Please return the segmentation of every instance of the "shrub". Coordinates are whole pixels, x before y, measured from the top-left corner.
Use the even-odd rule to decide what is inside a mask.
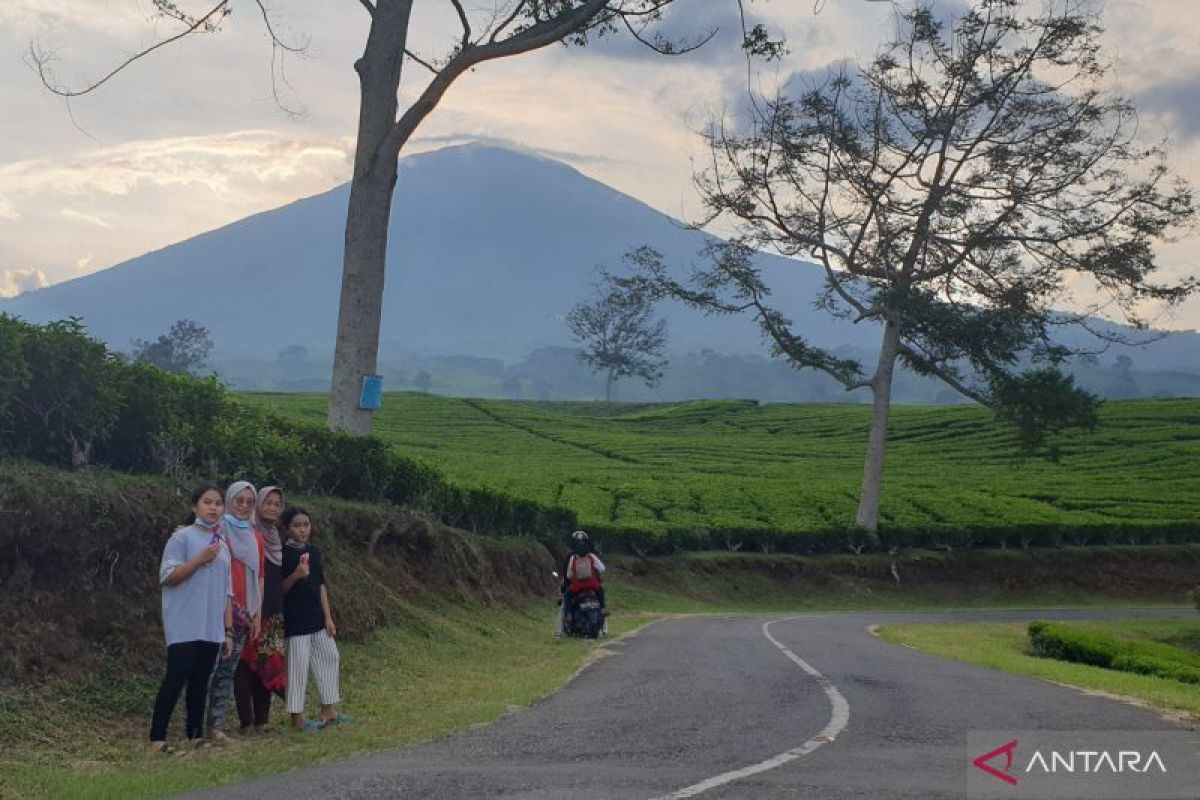
[[[9,315],[0,314],[0,436],[6,427],[5,422],[10,401],[14,394],[26,387],[30,378],[29,372],[21,352],[21,346],[27,326]]]
[[[108,351],[104,344],[89,338],[78,319],[37,326],[0,314],[0,453],[78,467],[93,463],[131,472],[167,474],[177,478],[199,474],[225,482],[244,477],[316,494],[418,507],[446,522],[486,533],[514,534],[572,530],[576,525],[574,513],[487,489],[460,489],[449,485],[438,470],[400,455],[381,439],[330,431],[318,425],[287,420],[236,401],[216,380],[168,373],[147,364],[126,362]]]
[[[122,399],[116,420],[107,437],[96,448],[95,461],[124,471],[179,475],[198,469],[203,457],[196,443],[209,441],[212,432],[229,405],[224,391],[214,379],[200,380],[173,375],[147,364],[123,364],[115,376],[116,388]]]
[[[1200,684],[1200,657],[1181,649],[1158,643],[1121,641],[1102,633],[1077,629],[1065,624],[1036,621],[1028,625],[1028,634],[1033,652],[1040,656],[1116,670],[1166,678],[1192,684]]]
[[[17,371],[17,377],[4,382],[9,388],[6,417],[8,424],[3,432],[5,449],[13,453],[59,464],[80,467],[89,463],[93,447],[109,433],[119,413],[121,398],[115,381],[121,363],[103,344],[87,337],[80,321],[74,318],[39,326],[12,321],[10,317],[5,323],[4,337],[12,336],[16,343],[6,344],[6,358],[12,360],[17,353],[24,366]]]

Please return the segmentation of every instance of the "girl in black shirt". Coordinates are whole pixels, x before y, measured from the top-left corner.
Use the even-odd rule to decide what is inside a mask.
[[[287,539],[283,548],[281,567],[285,633],[288,649],[287,709],[296,728],[307,731],[318,730],[333,722],[345,724],[353,720],[336,711],[339,700],[339,656],[335,641],[336,627],[332,618],[323,572],[323,562],[320,550],[310,543],[311,521],[309,514],[301,508],[289,508],[280,516],[280,525]],[[306,720],[304,714],[307,677],[310,670],[317,685],[321,705],[317,720]]]

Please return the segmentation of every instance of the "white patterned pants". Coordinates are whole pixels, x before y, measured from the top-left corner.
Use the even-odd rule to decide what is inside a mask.
[[[310,635],[287,637],[288,679],[286,705],[288,713],[299,714],[304,712],[307,687],[307,677],[310,669],[316,684],[321,704],[330,705],[340,702],[339,685],[339,654],[334,639],[323,629]]]

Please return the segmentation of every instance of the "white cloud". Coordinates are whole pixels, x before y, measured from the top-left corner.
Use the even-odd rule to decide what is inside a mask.
[[[235,194],[247,184],[285,183],[312,173],[348,177],[351,142],[347,139],[304,139],[268,130],[249,130],[209,136],[196,136],[132,142],[114,147],[82,152],[72,157],[36,159],[0,165],[0,194],[24,197],[39,192],[78,197],[94,195],[127,195],[148,185],[163,187],[197,186]]]
[[[9,163],[0,165],[0,271],[37,262],[52,281],[67,279],[335,186],[349,177],[359,88],[351,65],[360,53],[370,19],[353,4],[310,1],[275,5],[285,32],[313,38],[305,58],[287,60],[288,100],[312,109],[308,117],[286,122],[271,97],[271,60],[254,4],[238,5],[218,35],[199,37],[159,50],[98,93],[72,101],[69,115],[18,58],[34,38],[59,49],[61,75],[72,84],[96,78],[122,58],[173,30],[173,23],[154,18],[151,0],[0,0],[0,51],[18,54],[0,62],[0,140]],[[412,153],[449,138],[506,139],[567,160],[585,173],[678,217],[698,217],[698,204],[691,182],[694,164],[704,166],[704,151],[696,132],[745,88],[746,70],[737,58],[620,59],[604,55],[604,48],[550,48],[537,54],[489,64],[457,81],[405,152]],[[1108,0],[1105,49],[1118,62],[1117,88],[1135,95],[1200,73],[1200,29],[1191,0]],[[873,3],[862,0],[775,0],[755,5],[754,14],[787,31],[791,54],[776,74],[766,69],[758,81],[764,90],[791,72],[870,55],[893,27],[897,11],[915,2]],[[437,4],[417,4],[412,45],[428,55],[448,42],[457,18]],[[1172,156],[1173,168],[1200,179],[1200,145],[1184,141]],[[1163,251],[1172,274],[1189,274],[1194,239]],[[430,78],[419,69],[406,69],[400,99],[409,102]],[[1152,137],[1177,123],[1161,113],[1141,117]],[[1199,299],[1179,310],[1179,325],[1200,326]],[[190,13],[208,5],[202,0],[177,0]],[[703,7],[728,0],[687,0]],[[936,0],[943,8],[962,4],[957,0]]]
[[[64,208],[60,211],[63,216],[92,224],[105,229],[111,229],[115,226],[99,217],[85,212],[81,212],[70,208]]]
[[[11,298],[33,289],[43,288],[50,285],[46,275],[41,269],[35,268],[9,269],[0,273],[0,297]]]
[[[148,3],[130,2],[98,2],[94,0],[5,0],[0,6],[0,26],[17,35],[27,38],[68,29],[75,29],[95,34],[128,36],[131,31],[146,26],[152,19]]]
[[[60,158],[40,158],[0,165],[0,198],[19,198],[19,205],[0,205],[0,216],[19,215],[20,225],[0,225],[0,270],[38,262],[52,281],[63,280],[110,265],[338,185],[349,177],[350,139],[339,137],[309,138],[267,130],[251,130],[211,136],[193,136],[134,142]]]

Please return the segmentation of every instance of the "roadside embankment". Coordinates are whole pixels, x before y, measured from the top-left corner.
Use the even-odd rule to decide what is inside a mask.
[[[291,495],[288,502],[307,506],[314,518],[314,539],[326,553],[328,579],[341,642],[346,706],[361,724],[313,738],[276,732],[259,745],[247,739],[219,752],[193,753],[186,759],[148,760],[139,750],[163,663],[157,568],[165,538],[186,518],[188,487],[168,480],[95,470],[65,472],[25,462],[0,462],[0,625],[6,646],[0,650],[0,797],[140,797],[226,782],[373,750],[427,741],[528,705],[560,687],[590,654],[590,643],[552,644],[553,591],[550,573],[560,556],[536,538],[482,536],[455,530],[400,507]],[[1200,545],[813,556],[691,552],[652,558],[609,554],[608,592],[616,633],[665,612],[811,610],[1180,603],[1200,576]],[[566,531],[546,531],[546,542],[564,541]]]

